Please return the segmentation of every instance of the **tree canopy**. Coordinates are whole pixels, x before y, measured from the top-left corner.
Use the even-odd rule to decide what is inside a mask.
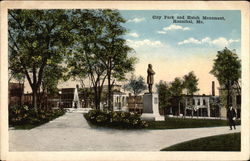
[[[160,80],[160,81],[157,85],[156,83],[157,92],[159,95],[159,104],[160,108],[164,108],[169,106],[170,104],[171,106],[171,92],[169,88],[170,88],[170,85],[166,82],[162,80]]]
[[[126,89],[133,92],[134,95],[136,96],[143,92],[143,91],[147,89],[147,87],[143,77],[141,76],[137,77],[134,75],[132,75],[130,79],[129,79],[127,84],[123,87]]]
[[[111,106],[111,101],[112,87],[116,81],[125,80],[125,74],[129,72],[134,70],[134,65],[136,61],[135,57],[129,55],[133,50],[127,45],[126,40],[122,37],[127,31],[121,24],[125,22],[125,19],[123,19],[118,11],[114,10],[104,9],[106,10],[77,10],[73,11],[73,22],[76,27],[74,31],[76,40],[72,49],[72,54],[69,59],[68,67],[71,69],[70,74],[79,78],[84,78],[88,77],[90,80],[95,93],[95,104],[96,108],[99,108],[102,92],[103,85],[107,80],[108,88],[108,103],[109,109]],[[79,16],[81,18],[78,22]]]
[[[189,72],[188,74],[183,76],[183,87],[187,90],[187,94],[189,95],[193,95],[195,92],[199,91],[198,84],[198,80],[199,80],[195,75],[193,71]]]
[[[221,89],[227,91],[227,98],[226,96],[227,107],[229,107],[230,103],[230,98],[232,90],[231,91],[232,87],[236,87],[238,94],[241,95],[241,87],[239,81],[241,77],[241,62],[235,52],[228,49],[229,48],[225,48],[222,50],[217,52],[216,59],[214,59],[214,62],[212,70],[209,72],[212,74],[216,77],[219,82]]]
[[[9,65],[9,69],[16,73],[23,73],[26,77],[31,87],[33,95],[33,105],[36,110],[37,106],[37,93],[40,89],[42,82],[44,78],[44,72],[47,67],[51,65],[59,67],[63,60],[63,56],[66,52],[67,47],[71,44],[72,40],[70,31],[70,24],[68,20],[69,17],[66,10],[24,10],[18,9],[16,10],[9,10],[8,15],[8,22],[9,26],[8,30],[9,34],[9,58],[11,61]]]
[[[216,54],[216,59],[214,59],[214,62],[212,70],[209,72],[212,74],[216,77],[219,82],[220,85],[225,87],[226,86],[232,85],[236,83],[238,84],[238,82],[241,77],[241,63],[236,53],[232,51],[227,48],[226,48],[221,51],[218,51],[217,56]]]

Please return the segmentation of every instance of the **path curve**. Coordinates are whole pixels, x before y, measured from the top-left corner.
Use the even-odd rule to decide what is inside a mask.
[[[186,141],[209,136],[240,132],[240,126],[237,126],[237,130],[229,130],[229,127],[221,127],[199,128],[179,129],[157,130],[121,130],[102,128],[91,128],[84,118],[82,113],[76,112],[68,113],[48,123],[30,130],[9,130],[9,139],[10,151],[158,151],[166,147]]]

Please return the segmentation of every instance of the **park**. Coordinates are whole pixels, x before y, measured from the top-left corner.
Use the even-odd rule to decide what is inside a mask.
[[[139,37],[136,33],[128,34],[131,23],[138,23],[144,19],[128,20],[122,16],[128,12],[108,9],[98,10],[64,10],[60,9],[54,10],[24,10],[17,9],[8,11],[9,57],[9,138],[10,151],[241,151],[241,60],[235,50],[225,46],[218,50],[212,49],[213,56],[209,59],[211,65],[207,72],[202,71],[202,76],[196,74],[203,66],[198,66],[190,70],[183,69],[184,73],[174,69],[160,68],[157,62],[161,62],[162,56],[156,57],[152,56],[152,60],[143,54],[143,49],[138,50],[140,45],[164,47],[160,41],[153,42],[147,39],[139,42],[126,38],[126,36]],[[191,31],[190,27],[184,27],[174,24],[164,28],[157,34],[164,34],[173,30]],[[188,41],[198,42],[193,38],[177,43],[179,45],[185,45]],[[210,38],[204,38],[199,43],[210,41]],[[232,39],[227,45],[238,42]],[[171,72],[179,75],[170,77]],[[210,77],[204,82],[202,77]],[[214,42],[225,40],[220,38]],[[207,88],[206,95],[203,88]],[[176,63],[180,66],[177,58]]]

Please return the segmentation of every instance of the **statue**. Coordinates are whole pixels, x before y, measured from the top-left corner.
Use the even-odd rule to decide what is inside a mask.
[[[147,75],[148,73],[147,77],[147,81],[149,92],[150,93],[152,93],[152,89],[154,81],[154,76],[155,72],[153,71],[152,66],[151,64],[148,64]]]

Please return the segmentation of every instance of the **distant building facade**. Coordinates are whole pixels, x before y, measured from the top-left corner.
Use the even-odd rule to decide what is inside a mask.
[[[20,83],[9,83],[8,95],[9,101],[9,106],[17,105],[21,105],[23,103],[24,95],[23,96],[24,90],[24,84]]]
[[[136,112],[141,114],[143,109],[143,96],[132,96],[131,94],[127,97],[128,109],[130,112]]]
[[[127,100],[127,96],[126,93],[120,92],[113,92],[112,95],[113,99],[112,103],[113,101],[113,110],[116,111],[129,111],[128,106]]]

